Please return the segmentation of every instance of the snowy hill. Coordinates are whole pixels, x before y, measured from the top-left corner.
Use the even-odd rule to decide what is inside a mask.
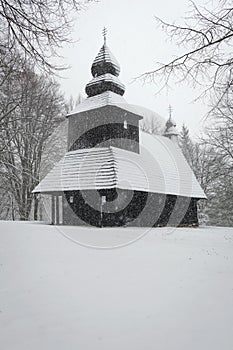
[[[108,350],[130,349],[163,350],[233,350],[233,228],[217,228],[177,229],[161,228],[153,229],[148,232],[141,228],[131,229],[105,229],[69,227],[55,227],[39,224],[16,222],[0,222],[0,348],[6,350]],[[98,248],[125,246],[118,249],[99,249],[87,248],[87,245]]]

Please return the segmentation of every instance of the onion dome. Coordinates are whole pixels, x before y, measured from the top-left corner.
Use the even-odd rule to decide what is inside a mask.
[[[170,117],[172,116],[170,116],[166,123],[165,129],[164,136],[167,136],[178,135],[178,132],[176,128],[176,122]]]
[[[177,143],[178,143],[178,136],[179,134],[176,128],[176,122],[172,119],[171,114],[172,110],[170,105],[169,107],[169,118],[166,123],[165,130],[164,134],[163,135],[167,137],[173,141]]]
[[[104,44],[101,48],[94,61],[91,68],[91,71],[93,78],[86,86],[85,90],[88,96],[89,97],[97,95],[107,91],[111,91],[117,94],[122,96],[125,91],[125,87],[118,78],[120,72],[120,68],[119,64],[115,58],[106,44],[106,29],[104,29]]]
[[[92,65],[91,70],[93,77],[99,76],[103,74],[109,73],[115,76],[119,76],[120,70],[120,66],[116,59],[115,58],[106,44],[104,42],[104,44],[97,55]]]

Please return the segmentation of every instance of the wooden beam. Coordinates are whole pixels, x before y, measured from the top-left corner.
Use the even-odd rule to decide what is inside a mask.
[[[61,223],[63,226],[64,222],[63,216],[64,212],[64,194],[62,194],[61,199]]]
[[[59,197],[60,196],[56,195],[56,225],[59,225]]]
[[[55,223],[55,198],[53,194],[51,197],[51,224],[54,225]]]

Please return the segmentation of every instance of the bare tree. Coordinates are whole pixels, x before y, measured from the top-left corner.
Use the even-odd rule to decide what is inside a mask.
[[[141,78],[161,84],[161,88],[168,85],[171,80],[189,82],[194,86],[198,86],[202,92],[199,96],[209,96],[214,102],[214,106],[218,106],[221,101],[233,85],[233,58],[231,49],[233,42],[233,8],[231,0],[214,0],[206,6],[198,6],[191,0],[191,10],[187,17],[183,19],[183,23],[179,24],[175,23],[168,23],[157,17],[156,18],[157,23],[166,33],[168,37],[179,46],[183,53],[166,63],[158,63],[154,70],[142,74]]]
[[[14,48],[23,53],[43,69],[51,72],[61,67],[56,66],[51,60],[56,54],[56,49],[64,42],[69,41],[69,36],[73,23],[75,13],[85,8],[91,2],[96,0],[52,0],[48,1],[26,0],[0,0],[0,33],[7,33],[7,41],[2,39],[2,35],[0,35],[0,48],[4,48],[10,50]]]
[[[233,173],[232,160],[229,151],[228,145],[231,141],[225,139],[228,138],[229,134],[222,130],[222,125],[218,133],[216,130],[210,132],[210,128],[203,138],[195,142],[190,137],[188,127],[183,126],[180,136],[180,146],[190,166],[193,170],[198,180],[207,196],[207,201],[199,201],[198,205],[199,213],[199,218],[201,223],[205,222],[211,225],[227,226],[231,226],[233,223],[232,213],[233,209],[232,197],[233,189],[232,182]]]
[[[207,142],[216,149],[218,153],[221,157],[225,164],[225,166],[229,168],[233,180],[233,106],[232,102],[233,94],[231,90],[227,93],[211,115],[211,118],[209,124],[206,128],[206,134],[208,135]]]
[[[5,118],[7,118],[12,111],[18,106],[21,100],[21,95],[20,91],[17,91],[17,85],[13,82],[17,81],[18,73],[23,67],[25,62],[23,58],[19,55],[15,49],[12,48],[9,52],[5,47],[0,47],[0,130]]]
[[[70,111],[71,112],[76,109],[79,104],[84,100],[84,98],[81,93],[78,93],[77,97],[74,99],[75,98],[71,95],[67,103],[66,104],[66,109],[67,115]]]
[[[208,146],[213,148],[218,159],[215,171],[216,175],[214,190],[215,195],[212,200],[212,210],[209,214],[213,223],[219,226],[219,223],[223,225],[233,225],[233,216],[232,218],[233,206],[232,198],[233,192],[233,118],[232,95],[232,91],[228,91],[227,95],[223,98],[221,102],[211,115],[210,124],[206,129],[206,133],[207,137],[203,140]],[[216,215],[211,215],[213,210]]]
[[[17,81],[14,76],[10,78],[14,80],[8,79],[8,84],[15,84],[17,92],[20,92],[21,100],[20,104],[8,114],[8,117],[3,119],[1,131],[1,146],[2,150],[0,159],[1,163],[0,169],[1,173],[2,184],[17,205],[18,212],[20,219],[28,220],[31,209],[33,200],[34,200],[34,217],[36,220],[38,203],[37,196],[33,197],[32,190],[38,184],[41,167],[41,162],[44,149],[47,141],[55,129],[64,119],[64,100],[59,90],[59,86],[53,79],[36,74],[31,67],[25,66],[18,72]],[[14,90],[9,89],[9,93],[13,93]]]
[[[152,112],[148,114],[148,110],[147,112],[147,114],[140,122],[140,129],[145,132],[151,134],[159,135],[162,134],[164,127],[163,123],[162,122],[162,118],[158,115],[155,114],[157,113]]]

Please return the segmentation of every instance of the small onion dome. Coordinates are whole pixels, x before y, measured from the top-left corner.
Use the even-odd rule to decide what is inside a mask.
[[[120,66],[114,56],[109,49],[106,44],[104,44],[97,55],[92,65],[91,70],[93,77],[101,76],[102,75],[108,73],[112,74],[115,76],[119,76],[120,70]]]
[[[164,136],[170,137],[173,136],[177,136],[179,134],[176,128],[176,123],[170,116],[168,120],[167,120],[165,129]]]
[[[122,96],[124,94],[125,90],[125,86],[121,83],[117,77],[109,73],[108,74],[104,74],[95,78],[94,78],[86,85],[86,89],[85,90],[87,94],[89,97],[97,95],[107,91],[111,91],[117,94]]]
[[[166,123],[166,129],[168,129],[172,127],[176,127],[176,123],[170,116]]]

